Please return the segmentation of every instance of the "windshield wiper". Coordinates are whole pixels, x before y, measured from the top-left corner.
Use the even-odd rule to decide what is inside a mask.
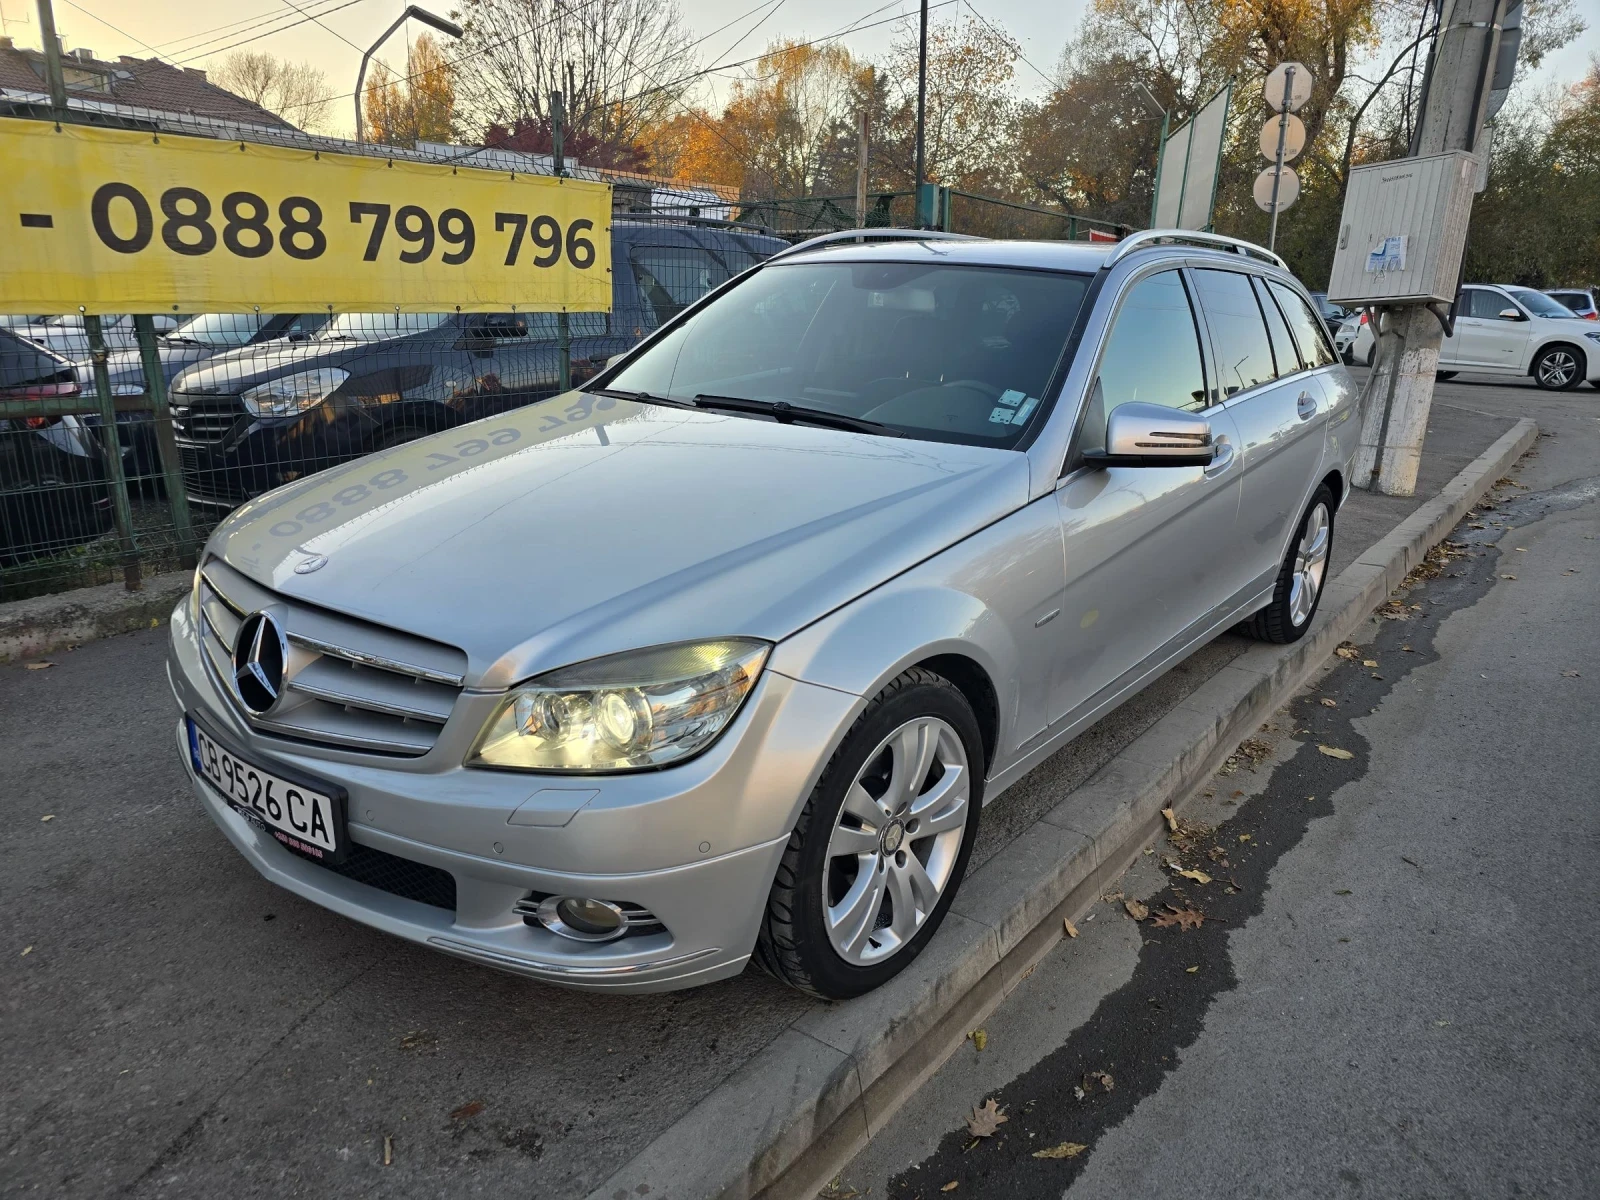
[[[167,334],[162,337],[163,341],[175,344],[186,344],[210,349],[209,344],[193,338],[177,334]]]
[[[603,388],[596,388],[591,390],[596,394],[637,402],[692,409],[701,407],[697,402],[657,395],[646,391],[632,391],[623,389]]]
[[[769,415],[780,423],[800,422],[845,430],[895,437],[906,437],[904,432],[891,426],[868,419],[790,403],[786,401],[769,401],[738,397],[700,394],[695,397],[696,406],[707,409],[755,413]]]

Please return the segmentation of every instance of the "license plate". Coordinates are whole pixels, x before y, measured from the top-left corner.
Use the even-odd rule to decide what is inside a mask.
[[[339,862],[344,850],[344,797],[340,791],[325,784],[312,785],[284,777],[279,771],[266,769],[243,759],[209,736],[191,717],[187,721],[190,752],[195,771],[235,809],[266,830],[290,850],[319,862]]]

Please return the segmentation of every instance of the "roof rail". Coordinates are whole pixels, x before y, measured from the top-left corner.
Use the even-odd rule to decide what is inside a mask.
[[[1211,249],[1228,250],[1244,256],[1255,257],[1287,271],[1287,263],[1273,252],[1256,244],[1214,233],[1177,229],[1152,229],[1131,234],[1118,243],[1105,260],[1104,266],[1109,267],[1130,253],[1161,242],[1185,243]]]
[[[918,230],[882,227],[878,228],[837,231],[811,238],[774,254],[774,259],[829,245],[878,241],[931,241],[954,240],[986,240],[976,236],[935,230]]]

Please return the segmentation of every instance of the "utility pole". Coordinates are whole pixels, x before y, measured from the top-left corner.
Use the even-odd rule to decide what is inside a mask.
[[[868,175],[869,125],[870,120],[869,111],[864,107],[859,116],[857,169],[855,207],[855,224],[858,229],[865,227],[867,201]]]
[[[927,46],[929,6],[928,0],[921,0],[920,18],[918,70],[918,87],[915,140],[915,193],[920,212],[922,186],[925,181],[925,135]]]
[[[1290,65],[1285,73],[1281,106],[1279,111],[1278,132],[1275,160],[1275,168],[1271,191],[1271,214],[1268,249],[1274,251],[1279,211],[1279,197],[1285,158],[1285,151],[1295,70],[1294,65]]]
[[[1407,496],[1414,494],[1444,332],[1442,320],[1426,307],[1411,305],[1380,310],[1377,325],[1377,375],[1368,385],[1373,400],[1366,408],[1356,466],[1356,484],[1388,495]],[[1497,63],[1502,20],[1509,0],[1443,0],[1443,14],[1421,100],[1422,109],[1411,157],[1428,156],[1450,151],[1477,151]]]
[[[51,0],[38,0],[37,5],[45,60],[47,83],[58,126],[67,117],[68,107],[61,57],[61,45],[56,31]]]

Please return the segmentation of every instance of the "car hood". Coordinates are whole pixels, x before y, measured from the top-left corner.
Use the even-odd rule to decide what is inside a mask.
[[[376,454],[267,494],[241,507],[215,532],[209,549],[261,584],[287,596],[465,649],[469,686],[500,688],[557,666],[630,649],[690,639],[743,635],[777,641],[1027,502],[1027,457],[1018,452],[886,437],[570,394]],[[298,575],[293,568],[320,554],[328,560],[313,572]]]
[[[158,353],[166,383],[170,384],[178,374],[186,368],[215,354],[211,347],[162,341],[158,340]],[[136,349],[113,352],[107,356],[107,369],[112,387],[145,386],[145,380],[141,353]],[[77,363],[76,371],[80,386],[87,390],[94,386],[92,362]]]

